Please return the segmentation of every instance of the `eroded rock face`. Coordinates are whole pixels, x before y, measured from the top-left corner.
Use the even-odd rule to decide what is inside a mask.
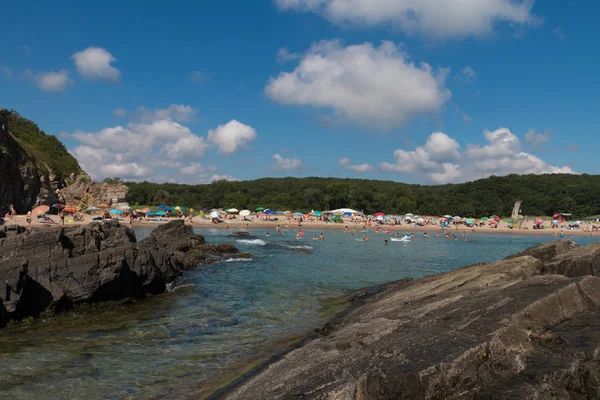
[[[66,203],[77,208],[83,209],[90,206],[100,204],[117,205],[126,202],[128,187],[122,184],[111,184],[107,183],[91,182],[88,176],[75,178],[75,182],[61,190],[60,194]]]
[[[600,399],[600,278],[596,276],[600,250],[600,244],[578,247],[569,251],[570,243],[558,242],[529,250],[505,260],[488,264],[477,264],[439,275],[385,285],[379,293],[365,300],[363,305],[350,309],[343,318],[303,345],[260,367],[249,377],[215,394],[214,398],[241,399],[289,399],[293,398],[351,400],[384,399],[471,399],[479,398],[552,399]]]
[[[85,226],[43,229],[29,233],[8,228],[0,240],[0,327],[10,319],[20,319],[30,316],[36,316],[50,307],[60,309],[81,302],[95,302],[128,298],[141,298],[148,294],[158,294],[166,291],[166,285],[198,262],[209,260],[220,254],[237,252],[236,248],[205,244],[203,236],[193,233],[191,226],[186,226],[180,219],[157,227],[149,237],[136,244],[135,233],[128,227],[120,226],[116,221],[109,223],[95,223]]]

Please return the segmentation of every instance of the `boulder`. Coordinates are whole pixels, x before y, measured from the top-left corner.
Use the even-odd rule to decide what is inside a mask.
[[[578,246],[577,244],[570,240],[561,240],[557,241],[545,243],[532,247],[510,256],[506,257],[506,259],[514,258],[526,255],[532,256],[544,262],[550,262],[555,257],[569,252]]]
[[[110,222],[94,223],[86,226],[56,227],[28,232],[8,230],[0,241],[0,326],[4,326],[9,319],[19,320],[26,317],[37,316],[48,308],[59,310],[81,302],[94,302],[132,298],[141,298],[148,294],[158,294],[166,291],[166,284],[172,282],[185,271],[210,256],[212,258],[228,253],[234,253],[238,250],[230,245],[207,245],[202,236],[193,233],[192,227],[184,224],[182,220],[172,221],[156,228],[150,236],[137,244],[134,231],[114,220]]]
[[[214,393],[211,398],[242,399],[325,399],[348,400],[387,399],[468,399],[482,398],[577,399],[600,399],[600,277],[595,276],[600,244],[565,250],[570,245],[558,242],[489,264],[480,263],[413,281],[405,280],[382,286],[379,291],[359,291],[360,304],[352,297],[352,306],[319,330],[258,366],[230,385]]]

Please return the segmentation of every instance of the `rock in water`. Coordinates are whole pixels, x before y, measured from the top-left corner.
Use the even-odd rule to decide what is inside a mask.
[[[29,232],[6,230],[0,238],[0,326],[4,326],[9,319],[20,319],[31,316],[37,316],[43,311],[51,307],[59,309],[81,302],[95,302],[128,298],[141,298],[148,294],[164,293],[167,284],[203,259],[228,252],[237,253],[236,247],[205,244],[203,236],[194,234],[191,226],[187,226],[180,220],[170,222],[156,228],[149,237],[136,244],[135,232],[115,222],[93,223],[87,226],[55,227]]]
[[[525,252],[530,254],[488,264],[476,264],[443,274],[386,286],[359,306],[351,309],[321,334],[260,366],[235,383],[214,394],[213,398],[242,399],[325,399],[348,400],[391,399],[600,399],[600,279],[597,275],[600,262],[600,243],[567,250],[570,245],[559,242]]]

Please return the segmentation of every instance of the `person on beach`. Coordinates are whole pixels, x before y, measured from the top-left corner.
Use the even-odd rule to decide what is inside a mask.
[[[64,213],[62,210],[59,214],[60,223],[63,227],[64,225],[64,217],[65,219]]]
[[[193,208],[190,208],[189,218],[189,222],[192,223],[193,219]]]
[[[28,211],[26,217],[26,227],[28,231],[31,227],[32,218],[32,214],[31,211]]]

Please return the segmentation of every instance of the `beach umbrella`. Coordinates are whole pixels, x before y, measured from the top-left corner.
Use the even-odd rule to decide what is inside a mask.
[[[167,213],[163,211],[157,211],[156,213],[155,211],[155,215],[162,216],[163,216]]]
[[[510,219],[504,219],[503,222],[507,223],[511,223],[514,222]]]
[[[275,211],[270,209],[268,209],[264,211],[264,213],[270,215],[275,214]]]
[[[451,219],[455,220],[459,220],[462,218],[459,216],[455,216]]]
[[[100,208],[109,208],[109,205],[108,205],[104,203],[100,203],[100,204],[95,205]]]
[[[32,215],[41,215],[49,211],[49,206],[43,205],[35,208],[31,211],[32,213]]]
[[[64,212],[71,213],[75,213],[79,210],[78,209],[72,206],[66,206],[63,210]]]
[[[88,212],[95,211],[96,211],[100,209],[100,208],[93,206],[86,208],[85,212],[86,211]]]
[[[212,212],[208,215],[212,218],[219,218],[220,214],[218,210],[213,210],[215,211],[210,211]]]
[[[450,215],[444,215],[443,217],[447,219],[451,219],[454,218]]]
[[[533,222],[537,224],[543,223],[543,220],[541,219],[537,219]]]
[[[258,207],[257,206],[256,211],[262,211],[266,209],[263,207]]]
[[[382,212],[378,212],[373,215],[376,217],[382,217],[386,215],[386,214]]]
[[[407,213],[406,215],[405,213],[405,217],[412,217],[415,215],[411,213]]]
[[[444,217],[441,217],[439,220],[439,221],[444,222],[448,219]]]
[[[162,209],[163,209],[163,210],[167,208],[168,207],[164,205],[160,205],[156,208]]]
[[[109,213],[117,215],[121,215],[122,213],[122,211],[117,209],[113,209],[109,210]]]
[[[291,214],[292,212],[288,210],[287,210],[282,213],[286,214]]]
[[[343,215],[347,217],[353,216],[352,215],[352,213],[350,212],[344,212]]]
[[[490,219],[487,217],[483,217],[482,216],[481,221],[487,221]]]
[[[243,210],[239,212],[239,215],[242,216],[248,216],[252,213],[248,210]]]
[[[184,211],[184,207],[179,206],[175,206],[174,209],[174,210],[179,211]]]
[[[146,216],[152,216],[156,215],[156,212],[150,211],[146,213]]]
[[[64,208],[64,205],[59,203],[55,204],[51,207],[55,208],[60,209]]]
[[[465,222],[470,225],[473,225],[474,224],[474,220],[472,219],[466,219]]]
[[[151,210],[150,208],[146,207],[147,208],[143,208],[141,211],[141,212],[146,213],[150,212]]]
[[[298,216],[302,216],[305,215],[301,212],[296,212],[295,215]]]
[[[230,208],[226,210],[229,213],[238,213],[239,211],[238,209],[234,208]]]
[[[119,207],[119,209],[124,210],[126,211],[131,209],[131,207],[127,205],[123,205]]]
[[[498,222],[494,220],[495,221],[491,221],[490,224],[491,225],[497,225],[498,223]]]
[[[314,214],[316,216],[321,216],[322,214],[322,212],[320,211],[315,211]]]

